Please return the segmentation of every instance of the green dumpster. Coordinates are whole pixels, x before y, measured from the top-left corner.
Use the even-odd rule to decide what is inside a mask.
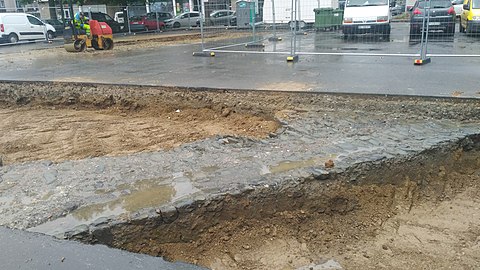
[[[342,25],[343,21],[343,10],[341,9],[334,9],[332,13],[332,25],[337,28],[338,28]]]
[[[316,8],[315,10],[314,8],[315,16],[315,23],[314,25],[317,30],[331,30],[339,28],[342,24],[343,18],[343,10],[339,9],[327,8]]]
[[[315,28],[318,29],[324,29],[329,28],[332,23],[332,16],[333,8],[316,8],[315,10],[314,8],[315,16]]]

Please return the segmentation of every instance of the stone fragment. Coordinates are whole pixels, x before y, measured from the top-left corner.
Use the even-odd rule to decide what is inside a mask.
[[[328,168],[333,168],[335,165],[333,160],[329,159],[329,160],[325,162],[325,167]]]
[[[314,179],[319,180],[326,180],[330,178],[330,173],[327,171],[322,169],[318,169],[314,168],[313,170],[312,168],[312,175]]]
[[[43,176],[45,180],[46,184],[50,184],[56,181],[57,179],[57,172],[55,171],[47,171]]]
[[[221,116],[224,117],[228,117],[231,113],[231,109],[227,108],[226,108],[222,110]]]

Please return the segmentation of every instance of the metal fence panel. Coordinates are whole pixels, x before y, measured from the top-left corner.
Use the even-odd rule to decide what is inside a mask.
[[[424,57],[428,54],[440,56],[477,56],[476,44],[466,47],[461,43],[480,40],[471,31],[468,36],[464,33],[456,33],[456,29],[461,27],[454,8],[449,0],[420,1],[410,10],[404,4],[392,2],[388,0],[349,0],[345,1],[331,0],[266,0],[257,2],[237,1],[234,18],[231,22],[220,25],[211,22],[210,16],[206,14],[206,23],[204,29],[206,39],[202,47],[208,51],[254,53],[272,53],[296,55],[309,54],[393,56],[408,57]],[[211,9],[220,9],[215,7],[210,6]],[[240,23],[236,24],[237,19]]]
[[[26,12],[45,20],[67,18],[72,18],[74,12],[81,11],[88,13],[94,19],[106,21],[110,25],[115,34],[134,34],[170,32],[181,33],[177,30],[186,30],[202,32],[202,42],[200,50],[207,52],[279,54],[290,56],[311,54],[392,56],[413,57],[430,55],[450,57],[461,56],[479,56],[480,38],[476,32],[480,27],[473,27],[473,23],[467,24],[464,17],[457,17],[463,12],[457,10],[458,5],[452,6],[450,0],[421,0],[410,9],[399,0],[395,5],[389,0],[231,0],[165,0],[147,5],[127,6],[109,6],[105,5],[73,6],[73,13],[66,5],[48,6],[48,2],[37,2],[27,7],[8,11]],[[59,38],[63,26],[61,21],[56,27]]]

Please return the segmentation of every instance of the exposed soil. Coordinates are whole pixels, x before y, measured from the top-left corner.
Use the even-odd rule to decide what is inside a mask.
[[[227,107],[219,111],[207,108],[165,108],[164,104],[157,104],[153,106],[132,110],[121,108],[96,109],[51,106],[5,107],[0,108],[0,124],[3,134],[0,138],[0,150],[5,164],[37,160],[50,160],[55,162],[90,157],[110,155],[118,155],[172,148],[187,143],[218,135],[229,135],[256,138],[263,138],[276,131],[279,126],[278,122],[271,119],[242,113],[236,113]]]
[[[389,98],[375,97],[370,98],[324,95],[300,93],[296,95],[278,92],[218,91],[199,91],[195,89],[181,89],[165,87],[137,87],[66,83],[5,83],[0,86],[0,125],[3,136],[0,137],[0,149],[4,164],[44,159],[58,162],[64,160],[106,155],[115,155],[171,148],[190,142],[217,135],[228,135],[264,138],[277,130],[280,126],[278,119],[286,120],[293,115],[295,111],[302,112],[321,109],[327,113],[377,112],[377,116],[389,114],[388,118],[448,118],[464,120],[474,120],[480,118],[480,107],[476,100],[425,100],[421,102],[414,98]]]
[[[169,223],[135,222],[107,229],[108,240],[94,239],[115,247],[194,263],[216,269],[325,269],[327,260],[332,269],[340,265],[347,269],[478,269],[480,265],[480,140],[479,136],[400,161],[388,161],[378,166],[354,169],[327,181],[308,179],[283,187],[268,187],[234,196],[227,195],[217,201],[193,205],[191,213]],[[445,118],[469,121],[480,119],[480,106],[477,100],[459,100],[321,95],[309,93],[257,92],[241,91],[209,91],[160,87],[113,86],[89,84],[4,82],[0,86],[0,148],[4,164],[44,159],[58,161],[105,155],[116,155],[169,148],[208,137],[225,134],[261,138],[273,135],[289,117],[302,117],[302,112],[313,110],[327,114],[375,112],[377,117],[415,119]]]
[[[342,267],[346,269],[477,269],[480,265],[480,155],[477,138],[477,150],[465,152],[458,148],[450,153],[432,153],[404,163],[397,163],[392,171],[387,168],[393,164],[384,164],[366,174],[365,179],[357,184],[345,183],[341,178],[326,182],[306,181],[294,187],[277,190],[265,190],[262,194],[227,197],[217,206],[208,206],[184,220],[156,228],[148,225],[141,230],[137,225],[128,225],[124,228],[116,228],[111,231],[117,240],[109,244],[136,252],[165,256],[169,259],[193,262],[214,269],[338,269]],[[389,177],[384,185],[377,182],[385,177]],[[198,235],[192,237],[190,231],[198,230]]]

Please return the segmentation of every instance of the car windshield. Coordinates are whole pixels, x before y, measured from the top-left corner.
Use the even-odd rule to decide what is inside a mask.
[[[184,14],[177,15],[175,18],[179,19],[183,18],[187,18],[189,13],[182,13]]]
[[[142,16],[133,16],[132,18],[131,16],[129,20],[132,22],[142,21],[140,20],[142,20]]]
[[[473,4],[472,8],[475,9],[476,9],[480,8],[480,0],[473,0],[473,2],[472,0]]]
[[[418,7],[422,9],[431,5],[431,9],[432,8],[447,8],[451,6],[452,5],[450,1],[446,0],[441,0],[439,1],[423,1],[419,2]],[[431,4],[429,3],[431,2]]]
[[[386,5],[388,4],[388,0],[347,0],[346,5],[346,6],[350,7],[361,6],[379,6]]]

